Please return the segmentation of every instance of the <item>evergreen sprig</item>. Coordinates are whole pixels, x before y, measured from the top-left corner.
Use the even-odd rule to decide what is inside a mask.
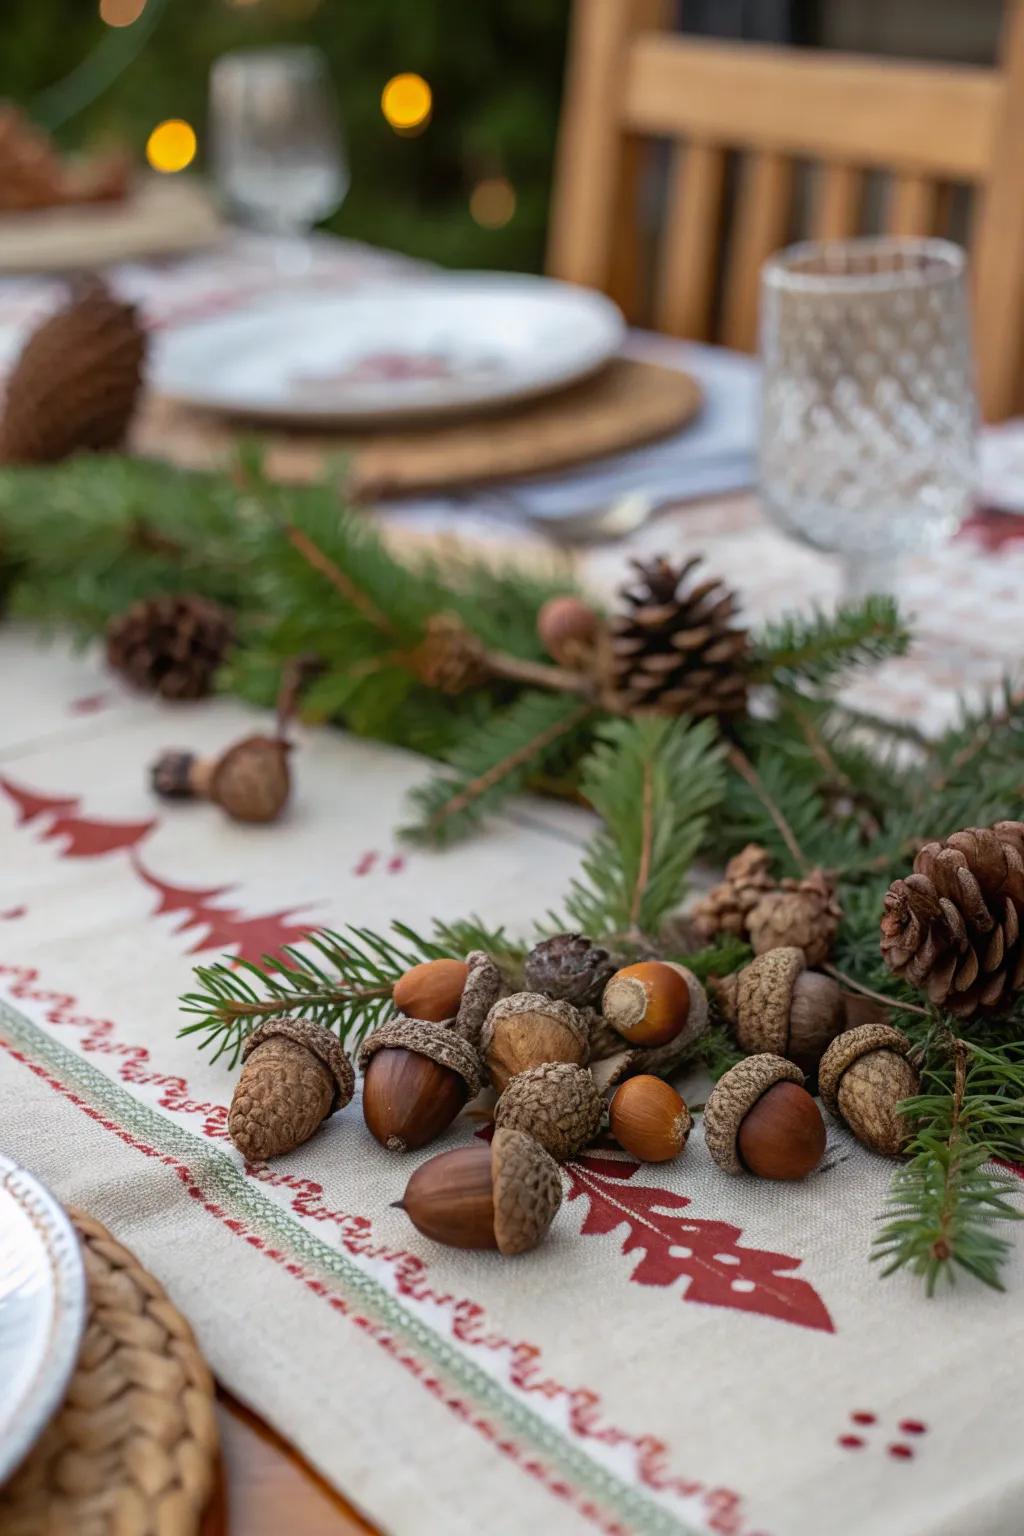
[[[853,669],[876,664],[905,652],[911,639],[891,596],[869,596],[861,603],[843,606],[833,615],[817,609],[809,615],[792,614],[767,625],[756,640],[753,663],[755,677],[765,682],[778,682],[786,686],[834,684],[839,676]]]

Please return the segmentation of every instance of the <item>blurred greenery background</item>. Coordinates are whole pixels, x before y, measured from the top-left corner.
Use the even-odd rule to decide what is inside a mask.
[[[296,42],[313,43],[327,54],[337,89],[352,178],[348,199],[327,226],[341,233],[451,265],[540,269],[569,7],[568,0],[0,0],[0,97],[12,99],[52,130],[65,149],[117,142],[128,144],[142,162],[149,131],[164,118],[184,118],[197,129],[202,165],[208,70],[217,56],[228,49]],[[433,91],[433,112],[426,129],[414,136],[398,135],[381,111],[381,91],[392,76],[408,71],[423,75]],[[514,191],[514,212],[498,228],[476,222],[469,201],[474,187],[491,178],[506,178]],[[100,11],[118,20],[137,15],[130,25],[108,25]]]

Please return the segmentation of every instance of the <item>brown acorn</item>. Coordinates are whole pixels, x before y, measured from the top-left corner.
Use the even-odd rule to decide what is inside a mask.
[[[565,1061],[582,1064],[587,1058],[588,1030],[580,1012],[566,1001],[550,999],[540,994],[523,992],[498,1000],[490,1010],[481,1033],[481,1048],[491,1080],[499,1093],[503,1092],[511,1078],[544,1062]]]
[[[623,1082],[612,1097],[609,1108],[609,1121],[611,1133],[623,1149],[644,1162],[658,1163],[674,1158],[684,1149],[693,1121],[685,1102],[675,1089],[662,1079],[648,1074],[641,1074]]]
[[[574,1155],[594,1138],[603,1120],[604,1104],[587,1068],[566,1062],[547,1062],[514,1076],[497,1101],[494,1116],[495,1125],[522,1131],[532,1136],[555,1159],[561,1161]]]
[[[407,970],[394,984],[393,999],[396,1010],[408,1018],[436,1022],[453,1019],[458,1011],[468,974],[468,964],[455,959],[441,958],[420,963]]]
[[[857,1139],[872,1150],[888,1156],[900,1156],[910,1135],[910,1127],[895,1106],[921,1091],[918,1070],[908,1058],[911,1043],[902,1032],[888,1025],[875,1023],[848,1030],[837,1037],[823,1057],[819,1069],[819,1092],[828,1109],[846,1123]]]
[[[558,1166],[533,1138],[515,1129],[499,1128],[489,1146],[481,1141],[432,1157],[412,1174],[401,1201],[396,1202],[423,1235],[450,1246],[468,1249],[496,1249],[507,1257],[534,1248],[543,1240],[561,1203],[562,1191]]]
[[[151,787],[162,798],[204,798],[218,804],[231,819],[248,823],[262,823],[274,821],[284,809],[291,787],[288,760],[291,744],[278,737],[255,735],[237,742],[216,759],[203,760],[186,751],[165,751],[151,767]]]
[[[794,1180],[809,1174],[820,1162],[827,1144],[824,1123],[816,1103],[803,1086],[804,1074],[792,1061],[768,1053],[749,1056],[730,1069],[715,1086],[706,1103],[704,1115],[705,1142],[714,1161],[729,1173],[747,1172],[772,1180]]]
[[[832,978],[806,969],[803,950],[793,946],[774,948],[761,955],[737,973],[715,984],[713,991],[723,1014],[733,1025],[738,1044],[747,1054],[768,1053],[784,1056],[795,1062],[806,1073],[812,1073],[826,1048],[844,1026],[844,1011],[842,991]]]
[[[571,594],[553,596],[544,603],[538,613],[537,626],[538,637],[552,659],[561,665],[569,667],[581,667],[592,657],[596,642],[600,623],[597,613],[581,598]]]
[[[690,1012],[690,983],[685,969],[667,962],[653,960],[631,965],[618,970],[608,982],[603,993],[601,1011],[606,1022],[632,1044],[647,1046],[663,1045],[674,1039],[686,1028]]]
[[[283,1017],[265,1020],[249,1036],[243,1049],[243,1066],[229,1109],[228,1130],[233,1143],[248,1160],[257,1161],[283,1154],[305,1142],[324,1120],[351,1100],[354,1089],[354,1070],[337,1037],[317,1022]]]
[[[383,1024],[365,1039],[359,1054],[359,1065],[364,1074],[363,1095],[363,1116],[373,1136],[389,1150],[402,1152],[420,1148],[440,1135],[481,1088],[482,1065],[473,1047],[443,1024],[397,1015]]]

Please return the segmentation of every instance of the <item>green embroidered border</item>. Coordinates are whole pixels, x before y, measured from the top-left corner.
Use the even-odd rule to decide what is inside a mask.
[[[329,1278],[338,1291],[371,1315],[495,1416],[593,1500],[627,1523],[636,1536],[699,1536],[698,1532],[627,1484],[568,1442],[563,1435],[427,1326],[349,1258],[313,1234],[252,1185],[232,1159],[208,1142],[141,1102],[82,1057],[66,1048],[4,1000],[0,1000],[0,1027],[11,1042],[111,1120],[156,1149],[189,1164],[198,1188],[277,1247],[287,1247],[303,1264]]]

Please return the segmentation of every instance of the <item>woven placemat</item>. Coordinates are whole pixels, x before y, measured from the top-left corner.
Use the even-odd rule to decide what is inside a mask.
[[[349,455],[352,494],[362,499],[449,488],[494,479],[549,472],[641,444],[679,429],[699,412],[702,399],[700,387],[690,374],[644,362],[618,358],[599,374],[561,392],[496,413],[386,430],[328,434],[283,429],[254,433],[265,445],[268,471],[278,479],[302,482],[321,477],[327,460],[341,453]],[[151,396],[145,403],[133,430],[132,447],[138,452],[193,468],[218,467],[227,461],[244,425]]]
[[[215,1486],[218,1440],[214,1409],[214,1383],[187,1323],[171,1304],[159,1283],[96,1221],[80,1212],[68,1211],[82,1240],[89,1298],[89,1315],[79,1361],[63,1406],[19,1471],[0,1493],[0,1531],[5,1536],[195,1536]]]
[[[119,262],[136,261],[201,249],[217,243],[226,233],[211,196],[198,180],[190,178],[151,176],[143,178],[126,200],[0,215],[0,272],[73,272]]]

